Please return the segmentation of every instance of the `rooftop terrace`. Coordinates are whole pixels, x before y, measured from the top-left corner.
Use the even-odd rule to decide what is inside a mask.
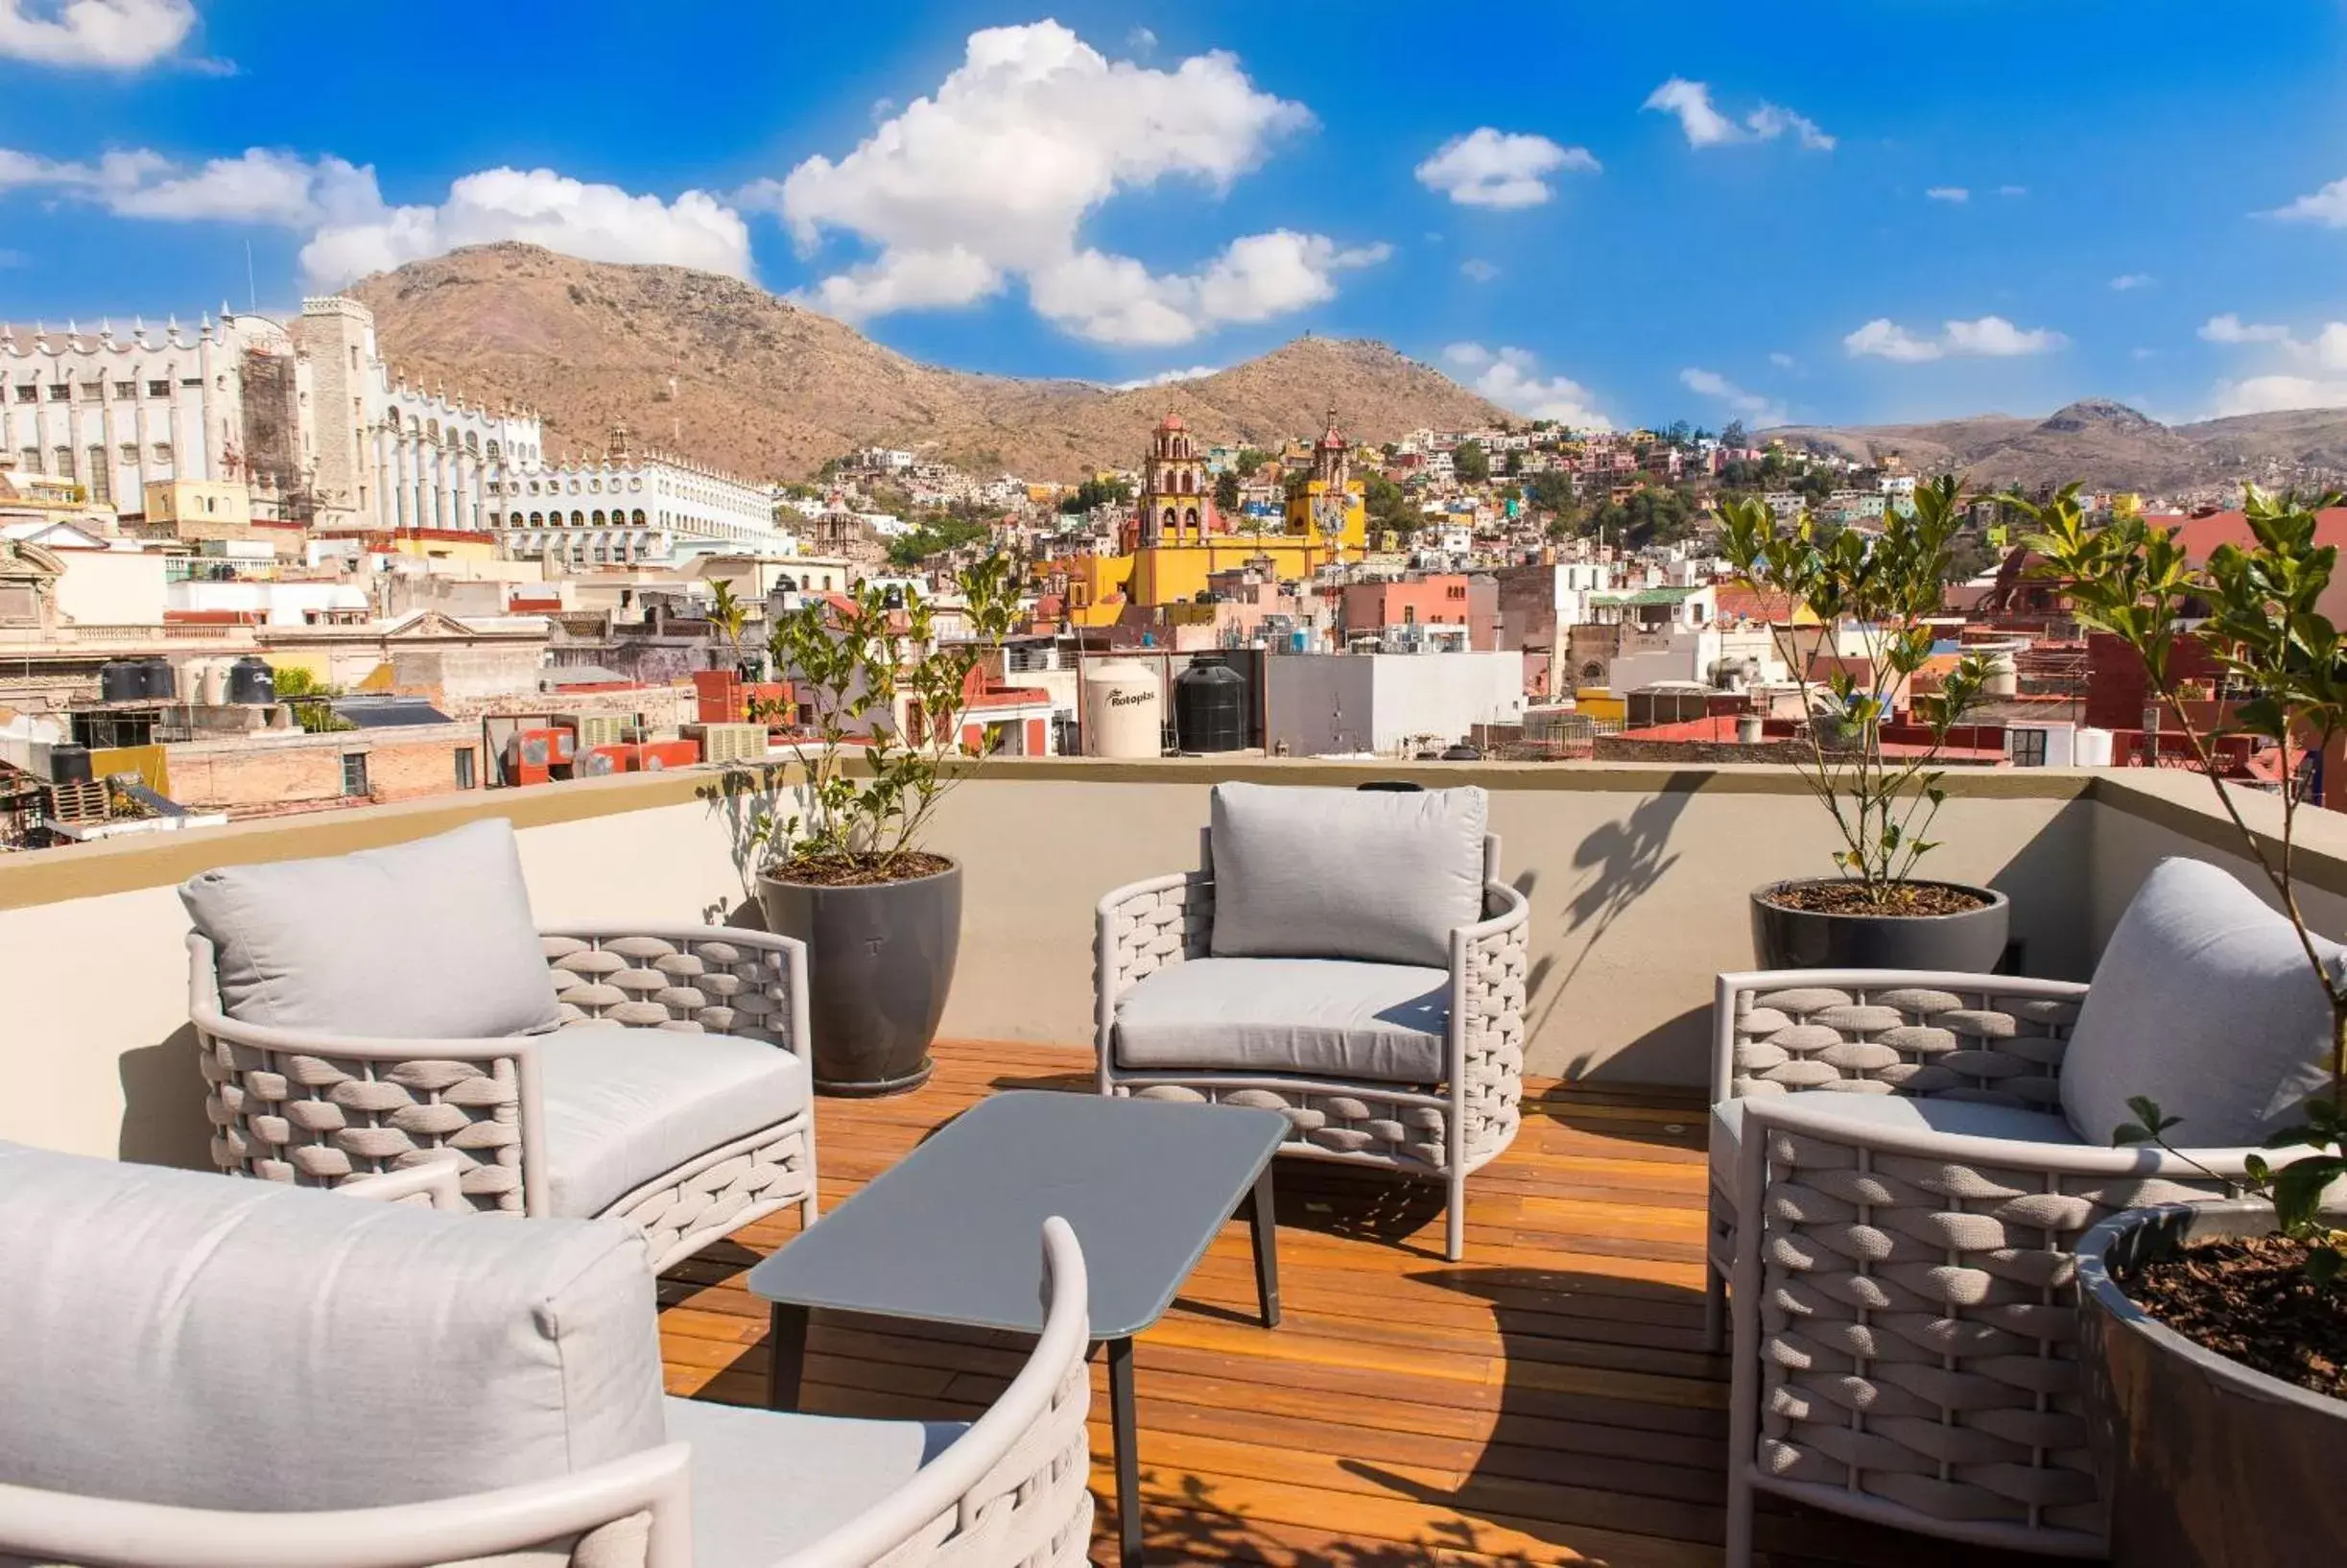
[[[1353,1564],[1605,1561],[1622,1567],[1717,1563],[1722,1530],[1727,1363],[1701,1350],[1706,1028],[1714,974],[1750,965],[1747,890],[1825,866],[1827,822],[1787,769],[1087,762],[1004,760],[948,797],[933,843],[966,865],[966,932],[936,1079],[913,1097],[818,1105],[826,1211],[984,1093],[1088,1083],[1093,903],[1113,885],[1193,863],[1211,782],[1228,776],[1307,783],[1400,776],[1487,787],[1505,876],[1532,904],[1529,1057],[1526,1128],[1506,1154],[1469,1183],[1466,1261],[1442,1262],[1436,1190],[1301,1161],[1282,1167],[1278,1200],[1287,1321],[1274,1332],[1256,1326],[1245,1225],[1233,1224],[1138,1354],[1146,1534],[1157,1560]],[[208,865],[332,853],[416,837],[484,815],[510,815],[542,921],[731,915],[745,905],[724,820],[697,795],[705,773],[628,776],[0,858],[0,1139],[201,1168],[207,1134],[189,1033],[178,881]],[[2183,853],[2236,866],[2204,780],[2164,772],[1956,772],[1934,869],[2008,891],[2030,972],[2083,977],[2133,889],[2161,856]],[[809,1409],[895,1415],[974,1410],[1017,1359],[1005,1342],[818,1316],[806,1379]],[[762,1397],[767,1319],[741,1275],[796,1228],[778,1216],[671,1271],[661,1292],[670,1390],[738,1403]],[[1995,1563],[1992,1556],[1765,1501],[1760,1539],[1771,1565]],[[2318,925],[2347,926],[2347,823],[2318,812],[2300,854]],[[1093,1424],[1100,1540],[1114,1540],[1104,1398]]]

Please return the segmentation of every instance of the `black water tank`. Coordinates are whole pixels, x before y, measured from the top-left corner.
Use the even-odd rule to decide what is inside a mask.
[[[271,705],[276,701],[273,670],[265,660],[255,655],[246,655],[236,660],[229,670],[227,701],[232,704]]]
[[[50,753],[50,774],[53,784],[88,783],[94,778],[89,749],[79,744],[61,743],[52,746]]]
[[[1246,740],[1245,679],[1221,663],[1197,663],[1188,668],[1174,682],[1174,710],[1177,746],[1182,752],[1216,753],[1243,749]]]
[[[158,656],[140,661],[144,674],[141,696],[150,701],[175,701],[177,694],[177,679],[176,671],[168,659]]]
[[[1452,761],[1482,761],[1482,752],[1475,747],[1462,743],[1451,747],[1442,751],[1441,760]]]
[[[101,701],[108,703],[135,701],[146,697],[146,670],[142,662],[128,660],[110,660],[102,665],[99,674]]]

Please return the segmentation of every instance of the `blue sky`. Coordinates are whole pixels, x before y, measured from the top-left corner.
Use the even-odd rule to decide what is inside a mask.
[[[604,260],[675,260],[736,273],[841,315],[904,353],[966,368],[1116,382],[1233,363],[1303,332],[1382,338],[1527,412],[1615,422],[1880,421],[1987,411],[2042,413],[2078,395],[2114,395],[2164,418],[2347,401],[2347,9],[2335,0],[1861,0],[1766,5],[1602,3],[1060,5],[714,3],[316,6],[222,0],[0,0],[0,319],[94,321],[247,300],[247,249],[264,309],[371,269],[477,239],[524,236]]]

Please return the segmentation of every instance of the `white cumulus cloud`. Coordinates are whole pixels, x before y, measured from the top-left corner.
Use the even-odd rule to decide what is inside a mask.
[[[2264,214],[2282,220],[2310,222],[2330,227],[2347,226],[2347,177],[2326,184],[2316,191],[2300,197],[2281,207]]]
[[[1498,278],[1502,270],[1494,264],[1480,258],[1470,258],[1460,263],[1459,272],[1473,282],[1486,283]]]
[[[391,205],[383,199],[374,170],[331,155],[315,158],[263,148],[189,166],[147,149],[110,152],[93,162],[49,160],[0,148],[0,186],[47,186],[128,219],[160,222],[218,222],[274,226],[307,237],[299,259],[308,285],[335,289],[364,274],[468,245],[504,240],[525,241],[587,260],[683,265],[747,278],[752,273],[747,227],[738,213],[706,192],[687,191],[672,201],[565,177],[550,170],[490,169],[459,178],[439,204]]]
[[[190,0],[0,0],[0,57],[51,66],[136,70],[173,54],[187,37],[197,17]]]
[[[1445,362],[1472,378],[1465,383],[1483,397],[1531,418],[1553,420],[1571,427],[1600,430],[1612,429],[1611,421],[1597,407],[1589,390],[1564,376],[1541,377],[1535,354],[1512,345],[1492,349],[1475,342],[1450,344],[1441,353]]]
[[[2245,322],[2236,313],[2226,313],[2212,318],[2199,328],[2197,335],[2206,342],[2231,345],[2264,344],[2298,346],[2290,329],[2279,324]]]
[[[1566,147],[1541,135],[1503,132],[1489,126],[1450,139],[1413,170],[1417,181],[1458,204],[1506,209],[1547,202],[1553,191],[1545,177],[1561,172],[1600,172],[1600,161],[1583,147]]]
[[[1696,393],[1721,402],[1748,424],[1757,428],[1784,425],[1791,421],[1782,401],[1742,389],[1719,372],[1701,368],[1688,368],[1679,372],[1681,383]]]
[[[1108,59],[1065,27],[1049,21],[972,33],[961,61],[931,94],[913,100],[842,157],[809,156],[779,180],[754,181],[737,199],[782,217],[806,254],[839,232],[874,247],[875,255],[822,278],[805,294],[810,303],[853,321],[900,309],[965,305],[1021,281],[1037,312],[1065,330],[1102,343],[1161,345],[1183,343],[1227,322],[1255,321],[1334,297],[1337,273],[1385,260],[1390,249],[1285,229],[1239,237],[1188,272],[1157,273],[1142,262],[1083,244],[1084,220],[1116,196],[1180,178],[1218,192],[1261,164],[1278,139],[1312,123],[1305,107],[1258,89],[1229,53],[1203,53],[1168,69]]]
[[[1971,193],[1968,188],[1957,186],[1941,186],[1928,189],[1925,193],[1927,199],[1954,203],[1963,203],[1969,201]]]
[[[1947,321],[1936,336],[1919,336],[1886,318],[1874,319],[1843,337],[1844,350],[1853,357],[1875,357],[1900,363],[1920,363],[1950,357],[2021,357],[2055,351],[2066,345],[2069,340],[2056,330],[2021,328],[2003,318],[1991,315],[1972,321]]]
[[[2156,280],[2149,273],[2130,273],[2114,276],[2109,283],[2111,290],[2119,292],[2132,292],[2152,286]]]
[[[1117,391],[1134,391],[1197,380],[1219,373],[1223,367],[1216,366],[1197,366],[1186,368],[1168,369],[1150,375],[1113,383],[1112,388]]]
[[[606,184],[581,181],[548,169],[521,170],[501,167],[466,175],[451,184],[446,200],[438,204],[355,209],[317,230],[300,254],[304,273],[318,286],[336,287],[370,273],[465,246],[500,241],[523,241],[586,260],[636,264],[673,264],[748,279],[753,273],[747,226],[739,213],[706,192],[687,190],[671,202]]]
[[[1690,147],[1699,149],[1743,142],[1772,140],[1790,132],[1807,151],[1831,151],[1837,140],[1807,117],[1766,101],[1739,121],[1720,111],[1712,102],[1708,84],[1673,76],[1653,91],[1641,107],[1676,115]]]
[[[2242,321],[2237,313],[2226,313],[2210,319],[2197,332],[2201,340],[2230,347],[2264,349],[2264,372],[2217,382],[2212,393],[2213,412],[2219,416],[2306,408],[2347,407],[2347,321],[2329,321],[2306,338],[2283,324]]]

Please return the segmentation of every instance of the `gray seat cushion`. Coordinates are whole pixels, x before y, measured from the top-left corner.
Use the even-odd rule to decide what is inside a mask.
[[[1451,932],[1481,921],[1487,801],[1480,787],[1415,793],[1222,783],[1213,791],[1209,847],[1216,893],[1210,950],[1215,957],[1322,957],[1447,967]]]
[[[856,1419],[771,1412],[672,1398],[665,1401],[668,1437],[691,1443],[693,1558],[696,1568],[769,1568],[885,1500],[968,1430],[962,1423]]]
[[[2062,1118],[2051,1113],[1964,1100],[1819,1089],[1765,1097],[1772,1104],[1790,1104],[1823,1110],[1857,1127],[1998,1138],[2028,1143],[2076,1146],[2080,1141]],[[1732,1193],[1745,1108],[1753,1099],[1737,1097],[1712,1106],[1708,1159],[1712,1180],[1724,1192]]]
[[[231,1510],[336,1509],[434,1500],[574,1474],[663,1441],[654,1294],[642,1239],[623,1226],[560,1221],[501,1222],[247,1180],[0,1146],[0,1482],[93,1496]]]
[[[2204,863],[2173,857],[2154,867],[2121,919],[2098,963],[2065,1053],[2059,1077],[2062,1108],[2082,1140],[2107,1146],[2114,1128],[2135,1119],[2126,1099],[2145,1095],[2181,1123],[2168,1135],[2180,1147],[2217,1149],[2253,1145],[2296,1121],[2299,1105],[2325,1082],[2331,1021],[2329,1007],[2289,921],[2226,871]],[[2335,970],[2342,949],[2318,938],[2315,949]]]
[[[213,868],[188,881],[179,893],[197,930],[214,942],[223,1008],[229,1017],[250,1024],[364,1037],[475,1039],[550,1030],[561,1021],[537,936],[510,821],[492,819],[415,842],[334,857]]]
[[[548,1035],[538,1047],[549,1161],[548,1193],[554,1215],[590,1218],[631,1190],[699,1155],[800,1113],[809,1102],[808,1069],[792,1052],[762,1041],[689,1032],[584,1025]]]
[[[1209,959],[1174,963],[1146,976],[1121,1002],[1115,1025],[1116,1060],[1126,1068],[1183,1068],[1431,1083],[1444,1080],[1450,987],[1447,969],[1325,959]]]

